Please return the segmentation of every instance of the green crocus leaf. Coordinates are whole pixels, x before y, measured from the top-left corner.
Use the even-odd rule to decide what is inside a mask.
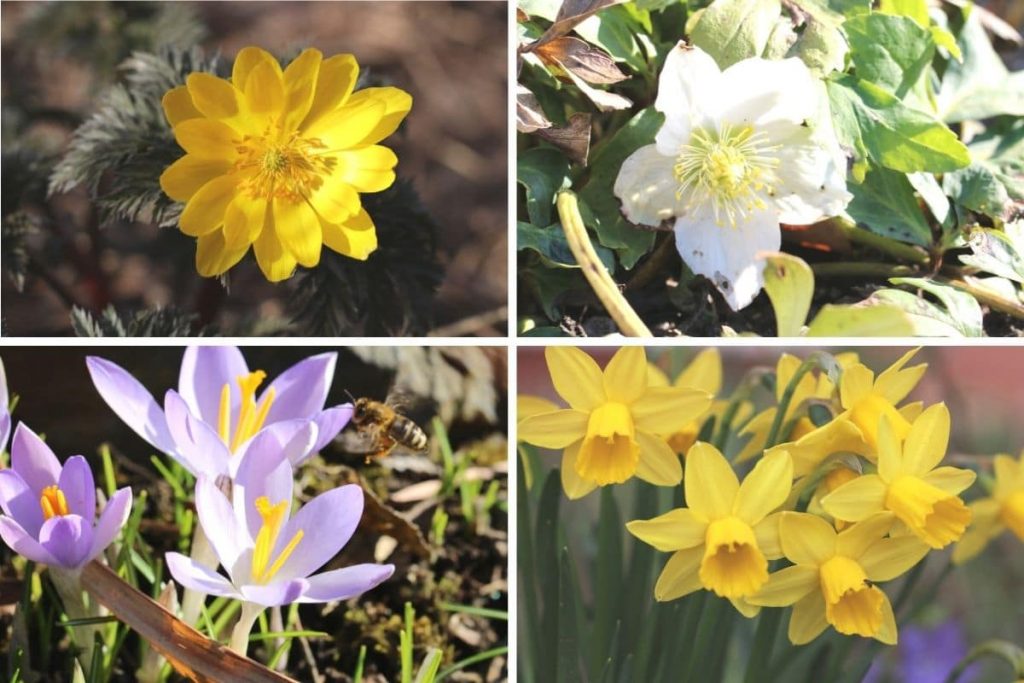
[[[932,241],[931,230],[919,206],[912,186],[906,175],[883,169],[875,169],[868,173],[862,184],[848,186],[854,198],[847,207],[847,213],[857,222],[873,232],[902,241],[927,247]]]
[[[849,19],[843,25],[850,44],[851,55],[859,78],[879,86],[902,100],[919,79],[924,71],[930,64],[935,52],[935,45],[931,32],[909,17],[873,13]]]
[[[703,11],[690,36],[692,43],[712,56],[722,70],[743,59],[762,55],[780,15],[781,5],[779,0],[716,0]]]
[[[552,148],[534,148],[519,154],[517,162],[517,182],[524,186],[526,194],[526,205],[530,222],[536,225],[549,225],[552,221],[552,212],[554,196],[558,190],[568,186],[569,162],[561,152]]]
[[[943,190],[956,203],[968,209],[988,216],[1001,217],[1009,196],[1003,183],[991,169],[982,164],[972,164],[971,166],[943,175]]]

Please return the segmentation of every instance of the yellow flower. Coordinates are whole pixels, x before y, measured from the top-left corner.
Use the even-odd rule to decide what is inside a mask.
[[[878,449],[878,432],[880,418],[885,415],[899,440],[905,439],[910,429],[910,421],[920,413],[920,404],[913,404],[897,409],[896,404],[903,400],[917,385],[927,368],[927,363],[903,369],[905,364],[919,351],[913,348],[875,378],[873,371],[862,364],[856,363],[844,369],[840,383],[840,402],[845,411],[836,418],[845,419],[857,426],[863,438],[875,453]]]
[[[890,645],[897,643],[897,630],[892,608],[887,595],[872,584],[894,579],[910,569],[928,553],[928,547],[913,536],[884,538],[893,524],[892,514],[886,513],[873,515],[838,534],[826,521],[811,514],[784,512],[779,523],[779,536],[783,554],[794,564],[773,574],[759,593],[748,599],[750,603],[761,606],[782,607],[794,604],[788,634],[792,643],[799,645],[809,643],[831,624],[840,633],[873,638]]]
[[[714,398],[721,391],[723,372],[720,354],[716,348],[709,348],[701,351],[696,356],[671,384],[675,387],[696,389],[707,392]],[[667,443],[677,454],[685,454],[695,443],[700,430],[705,421],[710,418],[720,418],[729,402],[716,400],[712,402],[710,411],[670,434],[664,435]],[[649,379],[651,386],[663,387],[671,385],[668,378],[663,371],[654,364],[649,365]],[[748,409],[750,404],[744,404],[737,413],[737,419],[741,420]]]
[[[1024,541],[1024,451],[1016,462],[1010,455],[997,455],[994,460],[995,482],[991,497],[983,498],[971,503],[969,507],[973,516],[973,523],[955,548],[953,554],[953,561],[958,564],[970,560],[982,551],[987,543],[1008,529],[1022,541]]]
[[[792,461],[783,451],[761,459],[741,484],[729,463],[717,449],[707,443],[699,442],[687,454],[684,481],[685,497],[689,507],[676,509],[652,519],[631,521],[626,528],[637,538],[661,551],[674,553],[665,566],[655,586],[655,598],[659,601],[673,600],[703,588],[729,599],[747,617],[757,612],[744,599],[758,592],[768,579],[767,561],[780,556],[777,525],[779,514],[772,514],[788,498],[792,481]]]
[[[536,413],[518,422],[518,439],[544,448],[564,449],[561,471],[563,487],[569,499],[581,498],[598,486],[623,483],[635,475],[655,485],[677,485],[683,476],[679,458],[657,434],[673,432],[706,412],[711,398],[706,392],[678,387],[650,387],[648,383],[648,365],[643,347],[629,346],[618,350],[603,372],[589,355],[573,347],[547,347],[545,354],[554,387],[570,408]]]
[[[821,499],[844,484],[861,476],[861,472],[841,463],[837,463],[826,472],[820,482],[807,506],[808,512],[822,516],[828,516],[821,506]],[[842,531],[850,524],[846,520],[832,520],[837,531]]]
[[[271,54],[251,46],[238,53],[230,80],[199,72],[188,75],[187,84],[166,92],[163,107],[178,144],[187,152],[160,175],[160,186],[169,197],[186,203],[178,224],[184,234],[198,238],[196,268],[204,278],[224,274],[252,248],[263,274],[274,283],[292,276],[297,263],[310,268],[319,262],[322,245],[353,258],[364,260],[377,248],[375,226],[361,204],[359,193],[383,191],[394,182],[395,153],[377,143],[394,132],[411,107],[411,96],[395,87],[367,88],[353,93],[359,67],[353,55],[343,54],[324,59],[318,49],[306,49],[283,70]]]
[[[906,439],[903,443],[886,415],[882,414],[877,432],[878,456],[878,473],[863,475],[840,486],[821,500],[822,506],[833,518],[857,522],[883,510],[890,510],[915,534],[932,548],[939,549],[959,539],[963,534],[971,518],[971,512],[957,495],[973,483],[976,476],[973,471],[949,467],[938,467],[947,449],[950,425],[949,411],[944,404],[940,403],[930,407],[906,428]]]

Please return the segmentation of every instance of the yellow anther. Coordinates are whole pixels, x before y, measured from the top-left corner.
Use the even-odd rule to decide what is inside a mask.
[[[231,389],[228,383],[222,387],[218,418],[218,433],[221,439],[233,453],[246,441],[254,435],[262,428],[274,400],[276,393],[272,387],[266,391],[259,405],[255,399],[255,392],[266,377],[266,373],[260,370],[237,377],[237,383],[241,394],[238,417],[233,434],[231,428]]]
[[[67,503],[64,495],[57,485],[52,485],[43,489],[40,499],[40,503],[44,516],[44,520],[48,520],[55,516],[61,516],[69,514]]]
[[[288,507],[288,501],[284,500],[272,505],[267,497],[262,496],[255,501],[255,506],[263,521],[257,536],[253,553],[251,572],[253,581],[261,585],[273,578],[290,556],[304,536],[304,532],[300,529],[295,534],[273,563],[269,566],[272,552],[281,530]]]

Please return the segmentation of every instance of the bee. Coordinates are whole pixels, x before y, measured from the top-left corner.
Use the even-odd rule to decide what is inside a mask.
[[[428,438],[425,432],[412,420],[399,412],[394,405],[395,399],[389,396],[384,403],[368,398],[357,398],[351,397],[354,405],[352,422],[358,433],[371,438],[372,449],[367,455],[367,463],[372,458],[380,458],[387,455],[400,445],[414,451],[425,451],[428,444]]]

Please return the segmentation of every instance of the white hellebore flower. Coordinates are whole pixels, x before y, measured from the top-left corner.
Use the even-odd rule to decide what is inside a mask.
[[[750,57],[721,71],[707,52],[680,43],[669,54],[660,77],[655,108],[667,117],[653,144],[639,149],[624,161],[613,189],[632,223],[654,226],[674,217],[677,248],[691,270],[712,280],[735,311],[747,306],[762,288],[764,263],[757,255],[780,250],[780,223],[808,224],[840,213],[852,198],[845,187],[846,160],[835,138],[822,85],[797,58],[776,61]]]

